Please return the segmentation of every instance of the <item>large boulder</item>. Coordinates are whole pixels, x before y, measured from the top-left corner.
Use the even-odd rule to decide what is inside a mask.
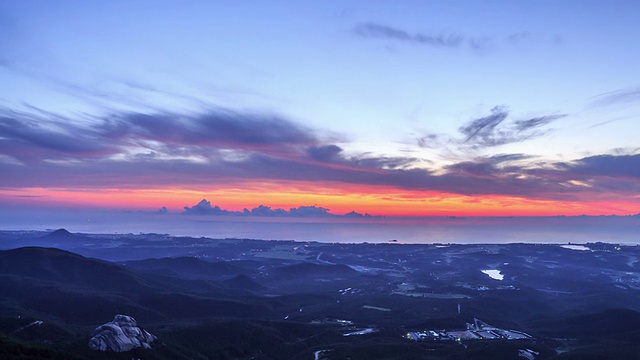
[[[134,348],[151,348],[150,343],[157,339],[157,337],[144,330],[137,327],[137,322],[133,317],[125,315],[116,315],[113,321],[109,322],[97,327],[92,333],[89,343],[89,347],[95,350],[106,351],[123,352],[128,351]]]

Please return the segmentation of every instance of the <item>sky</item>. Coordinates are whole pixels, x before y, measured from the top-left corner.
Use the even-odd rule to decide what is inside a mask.
[[[640,213],[640,73],[636,62],[640,57],[640,2],[634,1],[169,1],[3,0],[0,4],[0,212],[24,218],[37,214],[102,210],[214,216],[292,217],[427,216],[492,216],[631,215]]]

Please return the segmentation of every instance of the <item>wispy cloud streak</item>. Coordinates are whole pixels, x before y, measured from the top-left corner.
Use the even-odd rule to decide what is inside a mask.
[[[311,185],[340,184],[356,185],[365,189],[370,186],[411,191],[440,192],[468,195],[503,195],[545,199],[581,199],[587,194],[602,194],[605,188],[609,197],[627,197],[640,191],[640,155],[630,154],[593,156],[561,163],[553,163],[538,159],[534,162],[528,154],[503,154],[471,157],[441,168],[425,168],[424,161],[408,156],[377,156],[367,153],[348,153],[313,129],[305,128],[286,118],[271,115],[234,112],[220,110],[197,115],[158,113],[116,114],[83,122],[37,114],[4,113],[0,121],[0,186],[10,188],[38,187],[87,188],[212,187],[257,182],[298,182]],[[511,121],[505,108],[495,108],[490,115],[472,120],[460,128],[460,146],[491,147],[536,136],[541,133],[539,129],[562,116],[554,115]]]
[[[466,42],[479,44],[482,40],[471,38],[469,39],[464,36],[456,34],[440,34],[434,35],[419,33],[412,33],[396,28],[390,26],[373,23],[366,23],[355,26],[353,30],[356,34],[364,38],[381,39],[388,39],[435,47],[450,48],[457,48],[465,44]]]
[[[609,92],[601,94],[593,98],[592,105],[595,106],[604,106],[617,104],[640,103],[640,88],[628,88]]]
[[[264,114],[240,113],[220,110],[198,115],[184,115],[165,113],[131,113],[119,114],[103,118],[92,118],[90,127],[75,119],[67,118],[53,118],[44,114],[23,113],[6,111],[0,117],[0,154],[6,155],[27,163],[58,159],[94,157],[117,154],[126,154],[128,150],[144,151],[147,155],[178,154],[185,156],[219,156],[221,150],[240,151],[259,151],[267,154],[282,153],[291,153],[291,147],[303,147],[312,146],[319,142],[309,129],[277,116]]]
[[[472,120],[459,128],[460,133],[464,136],[462,143],[476,147],[491,147],[524,141],[542,135],[546,132],[538,130],[542,127],[567,115],[550,115],[528,119],[514,121],[509,123],[506,121],[509,116],[509,112],[507,108],[498,106],[493,108],[490,115]]]
[[[428,33],[422,32],[414,32],[395,26],[373,22],[367,22],[355,25],[352,29],[352,33],[363,39],[380,40],[384,40],[426,47],[444,49],[454,49],[465,48],[483,52],[492,51],[504,47],[511,47],[520,48],[524,46],[531,46],[541,42],[559,45],[560,39],[557,35],[551,39],[525,31],[498,36],[470,36],[466,34],[458,32],[444,31]]]
[[[442,148],[477,149],[496,147],[513,143],[518,143],[542,136],[552,131],[544,127],[567,116],[566,114],[553,114],[525,119],[513,120],[507,107],[497,106],[492,109],[490,115],[472,119],[458,128],[460,136],[453,136],[446,134],[423,133],[415,137],[415,144],[422,148]]]

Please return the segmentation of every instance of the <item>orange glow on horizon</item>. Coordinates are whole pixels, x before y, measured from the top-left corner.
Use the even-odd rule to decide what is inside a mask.
[[[194,206],[202,199],[208,199],[213,206],[217,205],[224,209],[238,211],[260,205],[288,209],[293,207],[314,205],[327,208],[334,214],[344,214],[352,211],[387,216],[517,216],[590,215],[631,215],[638,206],[638,201],[633,199],[613,201],[595,201],[573,202],[493,195],[473,196],[423,191],[413,191],[372,186],[334,185],[317,186],[289,182],[281,184],[260,183],[244,184],[240,186],[219,187],[213,190],[168,188],[148,189],[65,189],[31,188],[12,190],[0,190],[0,198],[6,204],[22,205],[27,197],[29,204],[44,207],[56,207],[154,211],[166,206],[170,212],[181,212],[184,206]]]

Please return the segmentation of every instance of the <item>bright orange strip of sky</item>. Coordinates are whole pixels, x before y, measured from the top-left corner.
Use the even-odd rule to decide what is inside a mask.
[[[184,206],[193,206],[202,199],[207,199],[213,204],[229,210],[239,210],[263,205],[286,209],[303,205],[315,205],[328,208],[335,214],[342,214],[353,211],[375,215],[397,216],[527,216],[564,215],[628,215],[637,213],[638,201],[633,199],[612,201],[572,202],[492,195],[471,197],[462,195],[432,192],[402,190],[371,186],[315,186],[291,183],[277,185],[254,183],[235,187],[217,188],[213,190],[165,188],[157,189],[61,189],[33,188],[0,190],[0,199],[4,204],[31,205],[45,207],[100,208],[130,210],[156,210],[163,206],[174,212],[181,212]]]

